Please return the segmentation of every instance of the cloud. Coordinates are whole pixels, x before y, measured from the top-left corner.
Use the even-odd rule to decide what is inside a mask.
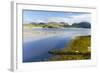
[[[46,22],[65,22],[70,24],[70,25],[74,23],[85,22],[90,22],[91,20],[91,15],[89,14],[81,14],[79,15],[74,15],[62,17],[54,17],[46,19]]]
[[[23,24],[24,23],[36,22],[40,23],[38,22],[45,22],[43,23],[52,22],[65,22],[70,24],[70,25],[74,23],[85,22],[91,22],[91,14],[87,13],[84,13],[80,12],[82,13],[73,12],[59,13],[54,13],[48,12],[50,13],[46,12],[47,13],[43,12],[42,13],[40,12],[34,12],[36,13],[32,12],[30,13],[24,14]]]
[[[80,15],[72,16],[74,18],[71,19],[71,23],[75,22],[73,23],[84,22],[91,22],[91,14],[84,14]]]
[[[45,21],[50,22],[66,22],[66,20],[69,21],[69,18],[59,17],[53,17],[48,19]]]

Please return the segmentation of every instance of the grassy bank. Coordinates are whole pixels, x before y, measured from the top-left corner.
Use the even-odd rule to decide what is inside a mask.
[[[77,37],[73,40],[71,41],[70,45],[65,47],[64,49],[60,50],[53,50],[49,51],[49,53],[55,55],[49,60],[55,60],[55,61],[59,60],[57,61],[62,60],[79,60],[90,59],[91,57],[91,48],[90,50],[91,42],[91,36],[79,36]]]

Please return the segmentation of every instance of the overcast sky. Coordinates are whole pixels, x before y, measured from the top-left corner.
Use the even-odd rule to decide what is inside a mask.
[[[37,23],[42,22],[47,22],[45,23],[50,22],[66,22],[70,24],[71,25],[73,23],[86,22],[91,22],[91,14],[90,13],[78,12],[61,12],[47,11],[38,11],[32,10],[34,11],[30,10],[23,10],[23,24],[26,24],[32,22],[39,22]]]

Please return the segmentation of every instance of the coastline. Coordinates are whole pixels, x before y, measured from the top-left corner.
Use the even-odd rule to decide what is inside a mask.
[[[54,61],[65,60],[80,60],[91,59],[91,51],[89,47],[91,46],[91,36],[89,35],[87,36],[78,36],[74,39],[72,41],[69,46],[64,48],[65,49],[59,50],[52,50],[48,52],[53,55],[54,55],[50,60]],[[79,48],[78,46],[79,44]]]

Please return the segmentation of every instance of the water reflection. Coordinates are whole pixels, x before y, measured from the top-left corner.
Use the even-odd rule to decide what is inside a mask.
[[[70,41],[71,40],[76,36],[85,35],[89,35],[91,34],[90,29],[78,28],[65,28],[67,29],[63,28],[57,29],[51,28],[53,29],[49,28],[34,28],[30,29],[24,29],[23,32],[23,62],[33,62],[38,61],[49,60],[47,59],[53,56],[49,54],[48,51],[52,49],[61,49],[68,45]]]

